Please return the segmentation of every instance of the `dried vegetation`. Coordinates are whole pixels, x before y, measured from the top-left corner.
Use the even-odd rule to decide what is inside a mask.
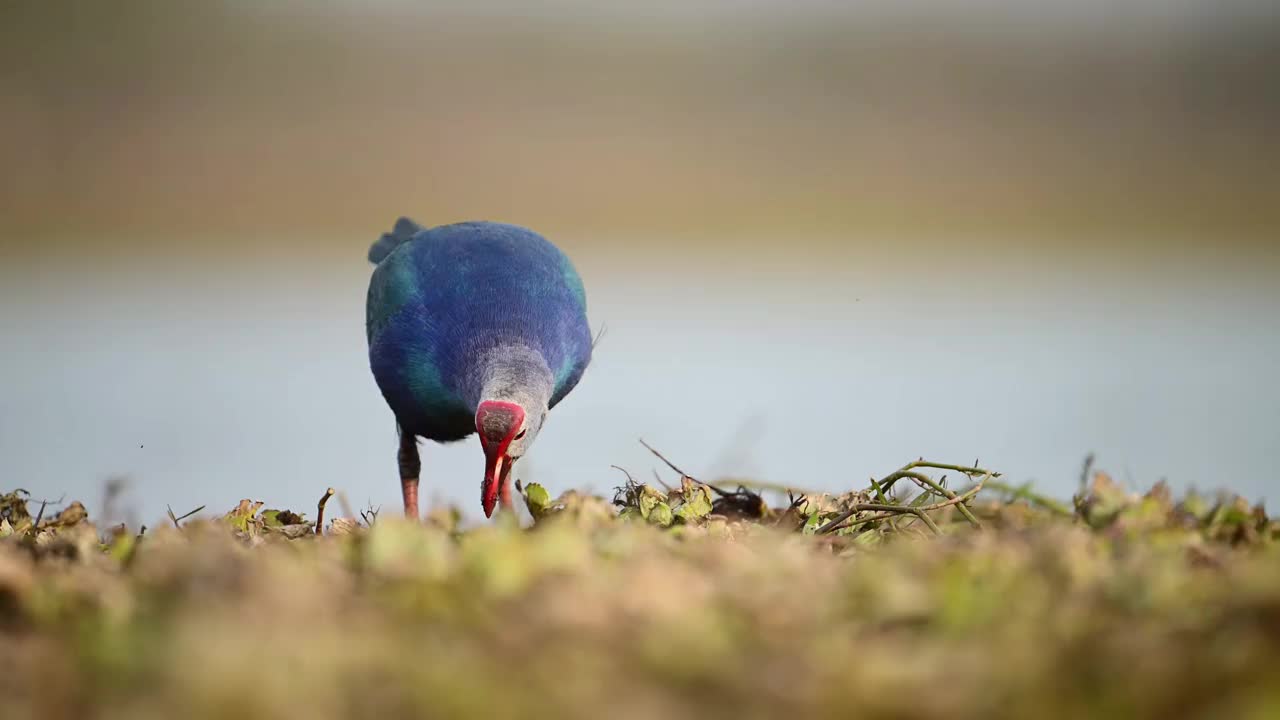
[[[698,481],[682,472],[668,486],[625,480],[611,500],[572,491],[554,498],[538,484],[520,488],[533,522],[524,528],[509,514],[490,525],[462,529],[457,512],[441,507],[419,524],[347,511],[317,529],[305,516],[247,500],[220,517],[171,517],[158,528],[96,528],[79,502],[48,513],[21,490],[0,496],[0,714],[13,718],[428,717],[540,718],[991,717],[1260,718],[1280,715],[1280,521],[1231,494],[1174,498],[1163,484],[1138,495],[1089,470],[1072,507],[1005,484],[983,468],[917,462],[855,491],[836,496]]]

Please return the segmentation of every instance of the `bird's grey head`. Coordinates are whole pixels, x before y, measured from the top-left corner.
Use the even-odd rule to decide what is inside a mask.
[[[537,436],[547,416],[545,404],[541,407],[534,405],[531,413],[524,404],[503,400],[487,400],[481,402],[475,416],[477,430],[486,459],[485,475],[482,484],[482,503],[486,516],[491,516],[501,493],[504,505],[509,503],[509,476],[515,462],[525,454]]]
[[[550,372],[540,354],[529,355],[511,351],[490,366],[480,396],[475,417],[476,428],[487,461],[482,488],[482,503],[486,516],[491,516],[500,496],[504,505],[509,503],[509,475],[515,462],[527,453],[546,421],[553,384]]]

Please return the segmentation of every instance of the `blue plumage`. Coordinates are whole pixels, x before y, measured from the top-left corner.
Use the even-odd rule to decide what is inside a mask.
[[[396,248],[400,245],[412,239],[418,233],[425,229],[412,220],[406,217],[400,217],[390,233],[385,233],[370,248],[368,255],[369,261],[375,264],[379,263]]]
[[[487,222],[468,222],[425,229],[403,217],[391,233],[385,234],[370,248],[369,259],[377,264],[370,283],[367,304],[367,331],[371,372],[404,433],[443,442],[461,439],[475,431],[485,405],[518,408],[518,412],[490,414],[520,425],[511,429],[502,448],[510,461],[518,459],[541,426],[547,414],[577,384],[591,358],[592,343],[582,282],[568,258],[542,235],[518,226]],[[402,442],[402,479],[406,478],[405,447]]]

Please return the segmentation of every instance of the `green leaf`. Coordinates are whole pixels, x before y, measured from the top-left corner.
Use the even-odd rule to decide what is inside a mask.
[[[643,493],[639,499],[639,511],[642,518],[649,520],[652,512],[656,505],[662,501],[654,494],[648,493]]]
[[[910,507],[919,507],[924,505],[934,497],[934,492],[931,490],[922,490],[909,504]]]
[[[1137,500],[1117,484],[1106,473],[1098,472],[1094,476],[1088,494],[1077,499],[1077,506],[1081,515],[1090,526],[1096,529],[1105,527],[1111,524],[1124,509]]]
[[[110,557],[118,562],[122,562],[128,559],[132,553],[137,542],[136,536],[126,532],[116,536],[106,549]]]
[[[525,503],[528,510],[535,520],[540,519],[546,515],[550,510],[552,503],[549,493],[544,487],[537,483],[530,483],[525,487],[524,496]]]
[[[816,512],[810,515],[809,515],[804,524],[801,531],[803,535],[812,535],[816,534],[817,529],[821,527],[823,523],[821,516]]]
[[[1203,524],[1209,517],[1213,507],[1206,498],[1194,490],[1190,490],[1185,496],[1179,506],[1182,512],[1188,514]]]
[[[232,527],[241,532],[249,532],[251,526],[259,510],[263,506],[263,502],[259,501],[255,502],[248,499],[242,499],[235,509],[226,514],[224,518]]]
[[[675,516],[687,523],[704,518],[712,512],[713,506],[710,490],[704,485],[692,483],[682,490],[684,501],[675,511]]]
[[[658,501],[652,507],[646,519],[651,523],[659,526],[666,527],[672,524],[673,520],[673,513],[671,509],[665,502]]]
[[[30,495],[27,491],[20,489],[0,496],[0,520],[8,520],[12,529],[18,529],[24,521],[29,521],[31,517],[28,510],[27,501]]]
[[[857,545],[863,547],[870,547],[881,544],[884,540],[884,536],[882,532],[874,531],[865,531],[858,534],[854,537],[852,542]]]
[[[288,510],[268,509],[262,511],[259,517],[266,528],[279,528],[291,525],[303,524],[305,520],[303,516]]]

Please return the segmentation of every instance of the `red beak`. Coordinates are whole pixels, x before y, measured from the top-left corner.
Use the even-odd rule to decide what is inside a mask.
[[[486,463],[484,479],[482,485],[482,504],[486,517],[491,517],[499,496],[500,491],[505,484],[512,463],[498,447],[491,451],[486,447]],[[506,450],[504,445],[501,450]]]
[[[486,401],[481,403],[476,415],[476,425],[486,457],[485,475],[482,484],[482,504],[486,517],[491,517],[500,496],[506,501],[507,495],[505,489],[513,462],[507,455],[507,450],[524,421],[524,409],[518,404],[500,401]]]

